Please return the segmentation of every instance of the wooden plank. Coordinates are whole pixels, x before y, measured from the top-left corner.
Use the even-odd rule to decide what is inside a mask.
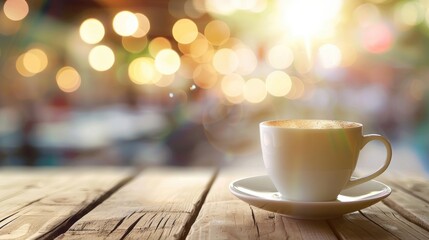
[[[399,213],[393,210],[382,203],[378,203],[370,207],[362,210],[361,211],[362,214],[371,221],[375,223],[391,233],[391,234],[400,239],[406,239],[410,240],[417,239],[421,240],[429,238],[429,231],[424,229],[402,217]]]
[[[421,199],[421,200],[426,202],[429,203],[429,179],[427,179],[419,177],[414,177],[394,176],[396,177],[389,176],[385,176],[379,179],[381,181],[389,185],[398,189],[400,189],[409,194]]]
[[[179,239],[185,236],[197,213],[215,176],[215,170],[204,168],[185,168],[163,169],[148,169],[125,186],[74,224],[69,230],[59,237],[59,239],[145,239],[153,238],[160,239],[168,238]]]
[[[1,198],[0,205],[0,239],[27,239],[42,238],[51,239],[57,235],[63,228],[67,228],[69,224],[91,209],[113,191],[127,181],[132,175],[130,169],[89,169],[18,169],[2,170],[0,173],[0,194]]]
[[[261,170],[247,171],[243,171],[243,169],[222,169],[215,181],[198,216],[196,221],[192,226],[187,239],[283,239],[287,238],[298,239],[337,239],[335,235],[326,221],[309,221],[292,219],[260,209],[253,207],[238,199],[229,192],[228,186],[232,180],[244,177],[264,174]]]
[[[383,200],[385,204],[399,213],[408,220],[418,225],[427,230],[429,230],[429,204],[421,199],[411,195],[405,192],[399,188],[392,187],[392,194],[387,198]]]
[[[340,218],[329,220],[330,225],[340,239],[362,240],[367,239],[372,239],[376,240],[381,239],[397,239],[394,235],[382,228],[376,224],[370,221],[366,218],[359,212],[356,212],[344,215]]]

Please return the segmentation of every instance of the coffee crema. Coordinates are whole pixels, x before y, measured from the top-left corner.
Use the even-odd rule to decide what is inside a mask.
[[[284,128],[297,129],[337,129],[352,128],[361,127],[362,125],[358,123],[352,122],[343,121],[329,120],[313,120],[307,119],[309,120],[276,120],[264,122],[263,125],[268,126]]]

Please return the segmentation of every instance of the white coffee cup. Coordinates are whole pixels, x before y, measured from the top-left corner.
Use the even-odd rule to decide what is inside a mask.
[[[274,120],[260,123],[260,137],[264,163],[268,173],[275,186],[284,199],[295,201],[305,201],[314,202],[335,200],[342,190],[370,180],[376,177],[386,170],[391,160],[392,150],[389,141],[384,137],[376,134],[362,135],[362,124],[353,122],[329,120]],[[386,148],[387,153],[384,165],[370,175],[352,180],[351,176],[356,166],[360,150],[371,140],[381,141]]]

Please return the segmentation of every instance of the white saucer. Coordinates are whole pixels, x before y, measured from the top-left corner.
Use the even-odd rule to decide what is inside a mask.
[[[281,198],[269,177],[266,175],[260,176],[250,177],[234,181],[229,186],[230,190],[235,196],[251,205],[255,206],[262,209],[282,214],[292,218],[303,219],[329,219],[362,209],[372,205],[376,203],[390,195],[391,191],[390,187],[380,182],[372,180],[348,189],[342,191],[336,201],[324,202],[299,202],[289,201]]]

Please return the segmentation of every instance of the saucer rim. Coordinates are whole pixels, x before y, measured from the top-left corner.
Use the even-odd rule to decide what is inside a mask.
[[[317,204],[318,205],[322,205],[339,204],[343,205],[350,204],[354,204],[357,202],[365,203],[363,202],[370,202],[383,199],[387,197],[392,193],[392,189],[384,183],[377,180],[372,179],[366,182],[362,183],[363,184],[370,182],[374,182],[379,184],[385,187],[386,191],[382,191],[380,194],[368,197],[368,198],[352,201],[343,202],[335,200],[336,201],[297,201],[279,198],[280,199],[268,198],[263,198],[253,195],[245,193],[239,190],[234,187],[234,183],[244,180],[252,178],[261,177],[265,177],[270,178],[267,174],[263,175],[258,175],[249,177],[245,177],[232,181],[229,185],[229,189],[231,193],[235,195],[239,195],[245,198],[263,199],[268,201],[279,202],[287,202],[292,204],[311,205]],[[278,192],[272,192],[277,194]],[[358,186],[362,184],[356,185]]]

